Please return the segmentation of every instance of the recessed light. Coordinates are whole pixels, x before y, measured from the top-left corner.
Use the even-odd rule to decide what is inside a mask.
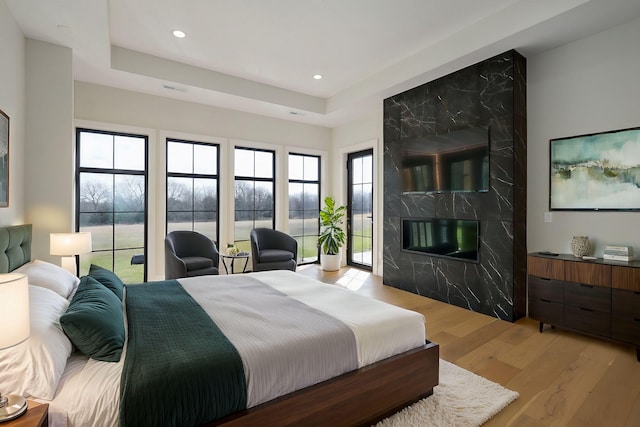
[[[315,74],[314,76],[313,74],[313,79],[319,80],[323,78],[324,77],[320,74]]]
[[[173,33],[174,36],[178,38],[182,38],[186,37],[186,35],[183,31],[179,30],[174,30]]]

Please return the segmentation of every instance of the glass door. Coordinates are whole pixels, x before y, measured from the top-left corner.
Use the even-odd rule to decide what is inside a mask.
[[[348,160],[347,164],[348,176],[347,243],[347,264],[372,271],[373,225],[373,149],[367,150],[348,154]]]

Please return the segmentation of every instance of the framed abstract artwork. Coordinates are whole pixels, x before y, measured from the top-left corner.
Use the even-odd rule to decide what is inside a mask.
[[[0,207],[7,207],[9,200],[8,195],[9,197],[9,116],[0,109]]]
[[[609,211],[618,210],[627,211],[640,210],[640,127],[585,135],[554,139],[550,139],[550,210],[576,210]]]

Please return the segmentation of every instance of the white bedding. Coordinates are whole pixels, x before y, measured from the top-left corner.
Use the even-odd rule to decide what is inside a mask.
[[[340,320],[351,328],[356,338],[359,366],[361,367],[423,345],[425,341],[424,317],[418,313],[390,305],[336,286],[325,284],[290,271],[251,272],[251,276],[283,293]],[[75,353],[69,359],[54,399],[50,401],[49,416],[50,426],[117,426],[121,371],[126,355],[126,345],[120,362],[114,363],[96,361]],[[209,301],[206,296],[207,287],[215,286],[216,281],[235,281],[238,276],[205,276],[179,280],[183,288],[215,319],[215,301]],[[225,332],[223,325],[217,325]]]

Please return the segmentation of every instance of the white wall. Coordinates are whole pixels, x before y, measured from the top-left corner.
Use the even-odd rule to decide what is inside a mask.
[[[73,180],[74,176],[73,123],[73,70],[71,49],[39,41],[28,39],[26,49],[26,153],[24,178],[25,184],[25,221],[33,224],[32,258],[44,259],[57,264],[61,258],[49,256],[49,235],[53,232],[73,232]]]
[[[330,129],[225,109],[118,89],[81,82],[75,82],[75,117],[78,119],[99,121],[150,128],[172,130],[197,134],[277,144],[287,144],[303,147],[328,149],[330,144]]]
[[[164,274],[163,246],[165,217],[164,169],[166,155],[165,142],[167,137],[215,143],[220,144],[221,183],[220,196],[220,233],[218,237],[220,245],[233,241],[233,148],[237,145],[276,150],[276,229],[288,231],[288,220],[287,179],[288,171],[286,158],[289,152],[318,155],[322,156],[324,168],[321,172],[323,193],[326,194],[332,185],[332,172],[326,168],[331,142],[331,129],[303,124],[245,113],[80,82],[75,82],[75,126],[112,131],[117,131],[148,135],[150,144],[149,233],[149,247],[148,278],[152,280],[162,278]]]
[[[528,251],[547,250],[570,254],[570,240],[573,235],[588,235],[595,248],[595,256],[601,256],[605,245],[625,245],[634,246],[635,253],[640,254],[640,212],[552,212],[552,223],[543,223],[544,213],[548,212],[549,182],[549,139],[640,126],[640,57],[638,47],[640,39],[640,19],[566,45],[528,59],[527,91],[528,103],[528,209],[527,227]]]
[[[348,154],[371,148],[373,149],[374,172],[374,195],[373,202],[374,210],[373,214],[374,220],[373,256],[372,258],[374,274],[382,275],[382,269],[383,203],[382,193],[383,189],[383,105],[380,101],[379,110],[375,113],[362,117],[347,124],[333,129],[333,147],[331,165],[335,179],[331,191],[327,193],[332,195],[339,204],[347,204],[347,171],[346,167]],[[346,250],[342,250],[342,264],[346,264]]]
[[[25,137],[25,39],[21,31],[13,19],[4,1],[0,1],[0,57],[3,61],[0,69],[0,109],[10,117],[9,157],[9,206],[5,208],[0,208],[0,226],[13,225],[24,223],[24,196],[25,192],[24,181]]]

